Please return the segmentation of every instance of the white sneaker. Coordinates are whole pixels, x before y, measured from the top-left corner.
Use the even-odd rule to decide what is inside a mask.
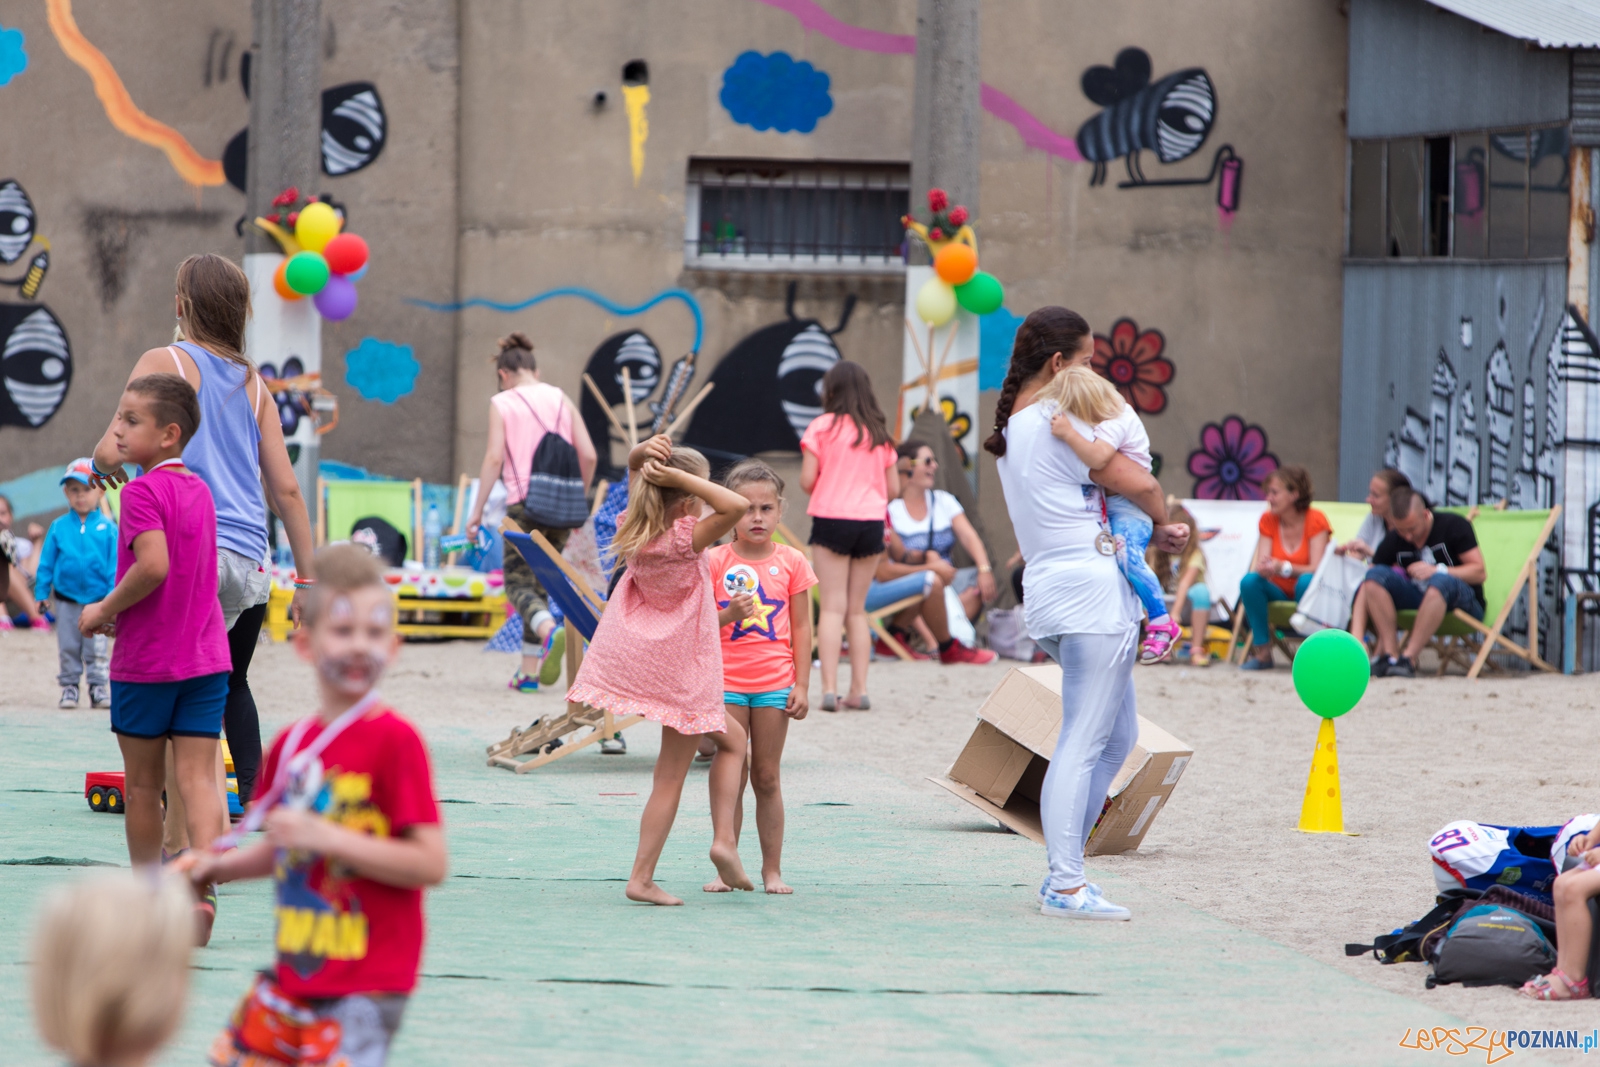
[[[64,708],[76,708],[80,702],[80,691],[78,685],[67,685],[62,686],[60,699],[57,707]]]
[[[1059,893],[1052,890],[1048,891],[1040,906],[1041,914],[1045,916],[1092,920],[1125,921],[1131,919],[1131,912],[1126,908],[1111,903],[1102,896],[1085,888],[1074,894]]]

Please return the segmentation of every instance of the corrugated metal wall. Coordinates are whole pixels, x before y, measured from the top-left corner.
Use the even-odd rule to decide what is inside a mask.
[[[1350,60],[1347,127],[1352,138],[1396,136],[1565,120],[1569,117],[1569,52],[1530,48],[1523,42],[1492,31],[1420,0],[1352,0],[1350,8]]]

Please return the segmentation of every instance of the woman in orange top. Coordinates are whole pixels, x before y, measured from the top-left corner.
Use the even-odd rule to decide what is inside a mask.
[[[1244,670],[1268,670],[1273,668],[1268,603],[1277,600],[1297,601],[1311,581],[1327,547],[1332,529],[1324,513],[1310,507],[1313,493],[1310,475],[1303,466],[1290,464],[1269,474],[1264,488],[1268,509],[1261,517],[1253,572],[1245,576],[1240,585],[1240,599],[1252,632],[1251,656],[1240,666]]]

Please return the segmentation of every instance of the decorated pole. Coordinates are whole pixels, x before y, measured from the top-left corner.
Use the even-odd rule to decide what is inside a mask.
[[[250,71],[250,110],[246,181],[247,219],[270,216],[285,190],[312,189],[321,172],[321,0],[253,0],[253,46]],[[285,300],[273,283],[286,257],[280,243],[267,234],[248,226],[243,267],[251,285],[253,312],[246,329],[246,353],[254,362],[282,369],[297,357],[305,374],[321,374],[321,318],[308,300]],[[316,523],[319,504],[315,493],[320,455],[314,419],[304,418],[286,441],[313,527]]]

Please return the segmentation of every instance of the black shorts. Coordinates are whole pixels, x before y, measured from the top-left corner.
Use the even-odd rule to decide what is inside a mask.
[[[812,521],[810,544],[827,549],[837,554],[856,559],[870,558],[883,552],[885,544],[885,523],[881,520],[850,520],[815,517]]]

